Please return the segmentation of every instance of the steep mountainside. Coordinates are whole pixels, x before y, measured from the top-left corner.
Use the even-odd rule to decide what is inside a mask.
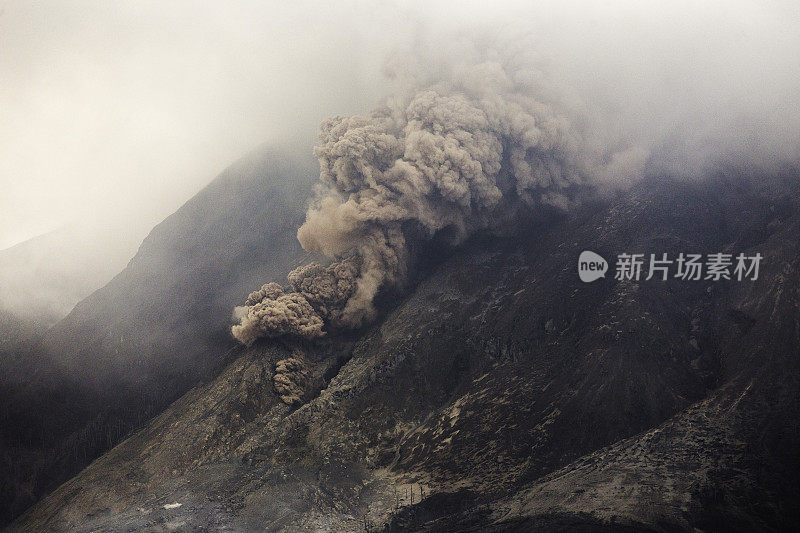
[[[43,332],[42,327],[38,322],[30,320],[23,319],[7,311],[0,310],[0,353],[4,359],[14,353],[16,353],[23,349],[27,342]],[[0,363],[0,369],[4,363]]]
[[[100,458],[21,517],[10,529],[55,531],[215,529],[297,531],[319,530],[584,530],[770,530],[796,525],[800,462],[798,351],[800,344],[800,209],[792,181],[722,177],[707,183],[648,182],[614,198],[586,205],[568,216],[547,215],[522,226],[527,229],[501,239],[480,235],[446,259],[431,262],[413,291],[400,301],[385,301],[383,320],[359,334],[311,343],[265,341],[232,352],[232,361],[214,381],[191,390],[140,431]],[[764,256],[758,281],[617,281],[612,274],[591,284],[581,283],[575,270],[579,253],[587,248],[611,259],[622,253],[760,253]]]
[[[280,279],[305,256],[295,237],[297,225],[301,222],[312,183],[318,172],[311,154],[286,156],[277,150],[263,150],[235,164],[175,213],[153,229],[127,267],[108,284],[78,304],[73,312],[51,330],[44,341],[44,346],[67,371],[91,379],[98,390],[103,391],[110,379],[134,388],[157,381],[159,387],[192,383],[220,362],[220,354],[232,344],[228,328],[231,311],[263,279]]]
[[[23,510],[42,493],[75,472],[197,383],[217,374],[234,342],[228,331],[232,307],[242,301],[251,289],[265,280],[284,280],[288,271],[306,258],[296,239],[296,229],[302,221],[311,186],[319,171],[312,154],[264,148],[236,163],[151,232],[127,267],[103,287],[78,304],[72,312],[47,332],[33,350],[4,363],[7,369],[0,384],[0,420],[4,429],[0,439],[0,474],[10,497],[1,499],[0,524]]]

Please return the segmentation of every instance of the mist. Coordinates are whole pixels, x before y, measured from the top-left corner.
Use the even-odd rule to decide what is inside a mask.
[[[291,294],[264,285],[233,313],[241,321],[231,331],[245,345],[259,337],[296,336],[312,338],[325,334],[321,326],[357,328],[376,317],[373,301],[381,291],[402,289],[415,261],[413,240],[427,241],[446,234],[448,243],[456,246],[480,230],[509,231],[518,224],[513,212],[551,206],[567,211],[587,189],[601,193],[625,187],[646,176],[701,178],[720,168],[745,165],[757,171],[796,162],[798,123],[791,102],[798,79],[791,63],[774,61],[770,39],[753,39],[754,28],[763,29],[770,20],[748,4],[731,14],[684,6],[684,11],[625,12],[599,31],[582,20],[604,14],[593,10],[550,13],[543,24],[534,17],[527,29],[523,13],[511,25],[498,24],[469,32],[422,32],[411,50],[396,53],[386,64],[386,72],[396,81],[393,96],[368,114],[334,117],[322,124],[315,153],[320,163],[320,188],[297,235],[303,248],[335,261],[326,269],[314,263],[290,273]],[[756,80],[769,82],[769,94],[752,95]],[[725,32],[698,24],[698,20],[713,20],[725,27]],[[772,39],[783,37],[781,24],[774,20]],[[694,33],[706,36],[701,44]]]
[[[800,315],[800,7],[787,1],[370,0],[276,2],[185,0],[0,1],[0,479],[0,526],[22,531],[137,530],[165,525],[188,529],[393,530],[544,528],[777,529],[798,521],[800,466],[797,424]],[[642,252],[642,272],[584,283],[574,269],[583,251],[606,258]],[[722,274],[724,257],[762,264],[750,280]],[[683,253],[704,255],[703,279],[685,279]],[[653,274],[659,254],[669,254],[667,280]]]
[[[359,102],[373,100],[381,78],[377,66],[368,64],[370,54],[355,54],[344,64],[336,59],[343,50],[369,48],[361,42],[370,33],[356,30],[366,20],[347,17],[345,9],[327,10],[305,2],[286,8],[277,3],[263,8],[259,3],[123,2],[112,5],[100,2],[6,2],[0,17],[0,68],[3,80],[0,104],[5,115],[0,128],[3,194],[0,224],[0,248],[66,224],[76,222],[106,223],[110,215],[135,221],[138,235],[166,216],[235,159],[264,142],[300,139],[312,142],[317,124],[331,112],[358,109]]]
[[[36,4],[4,2],[0,16],[0,105],[4,118],[0,125],[0,250],[43,233],[66,228],[81,241],[93,243],[80,271],[93,274],[94,287],[123,267],[147,232],[239,157],[263,143],[300,147],[311,153],[319,125],[330,116],[364,115],[390,97],[398,100],[487,48],[497,48],[540,73],[542,98],[553,104],[579,140],[582,160],[595,163],[590,179],[598,189],[624,187],[646,174],[664,173],[696,179],[722,163],[766,167],[797,162],[800,133],[800,68],[795,55],[800,46],[800,9],[789,2],[538,2],[534,7],[518,1],[487,7],[477,2],[342,2],[330,7],[318,3],[204,2],[45,2]]]
[[[279,3],[143,2],[51,2],[35,3],[6,1],[0,9],[0,104],[0,251],[0,305],[22,315],[61,318],[74,304],[122,270],[152,227],[178,208],[230,164],[263,143],[302,147],[310,155],[318,124],[331,112],[354,112],[378,97],[384,82],[380,71],[381,51],[391,40],[377,37],[380,29],[358,3],[327,9],[308,2],[286,6]],[[53,260],[55,250],[48,243],[60,243],[57,262]],[[351,51],[347,62],[340,61],[343,50]]]

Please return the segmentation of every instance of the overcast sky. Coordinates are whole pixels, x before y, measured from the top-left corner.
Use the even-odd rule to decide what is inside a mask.
[[[336,10],[318,2],[81,1],[11,1],[0,3],[0,223],[0,250],[29,237],[74,221],[102,224],[129,216],[145,229],[170,213],[232,161],[263,142],[293,136],[312,140],[318,123],[331,113],[348,113],[368,108],[380,94],[379,46],[389,45],[392,39],[382,40],[369,28],[385,28],[363,2],[342,2]],[[361,51],[369,45],[375,53],[354,53],[342,61],[341,50]]]
[[[312,144],[317,125],[329,115],[367,111],[388,90],[380,68],[388,52],[413,41],[422,27],[433,33],[478,23],[502,30],[525,24],[574,82],[601,101],[624,107],[629,130],[635,135],[663,135],[668,128],[730,131],[742,115],[755,116],[766,125],[758,132],[784,139],[797,131],[774,124],[797,121],[798,51],[798,5],[779,1],[683,2],[539,2],[530,10],[527,2],[488,5],[484,2],[369,2],[365,1],[307,2],[99,1],[0,1],[0,249],[54,228],[77,222],[100,226],[123,223],[135,240],[178,207],[231,162],[265,141],[293,138]]]

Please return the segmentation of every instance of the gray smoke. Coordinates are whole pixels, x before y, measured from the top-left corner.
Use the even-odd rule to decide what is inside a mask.
[[[463,39],[443,32],[427,43],[423,37],[412,53],[397,55],[386,67],[398,90],[385,104],[365,115],[331,117],[322,124],[315,153],[320,163],[320,188],[297,235],[304,249],[331,258],[330,266],[310,265],[290,274],[291,291],[314,311],[313,335],[360,326],[375,318],[375,298],[384,291],[402,290],[414,266],[419,240],[447,240],[454,246],[481,230],[504,231],[515,225],[519,209],[535,210],[543,206],[570,209],[581,191],[626,187],[648,172],[689,178],[702,175],[720,161],[775,162],[797,159],[796,132],[800,130],[796,111],[774,103],[788,101],[800,78],[772,49],[748,40],[751,55],[739,53],[731,40],[743,24],[737,16],[724,20],[729,32],[713,32],[713,43],[698,45],[708,28],[684,36],[684,15],[679,9],[661,22],[642,9],[635,12],[651,25],[628,38],[631,25],[590,25],[591,17],[569,10],[531,39],[513,35],[497,40],[492,32]],[[774,81],[764,99],[751,95],[748,88],[759,75]],[[286,324],[274,329],[267,320],[257,335],[272,337],[287,334]],[[276,300],[266,299],[256,305],[264,314]],[[675,42],[682,39],[693,46],[673,52]],[[712,8],[702,20],[719,20],[719,13]],[[782,47],[796,38],[780,38]],[[770,19],[768,27],[783,27]]]
[[[235,308],[234,315],[241,322],[232,328],[233,335],[242,343],[249,346],[257,339],[264,336],[275,337],[288,335],[306,338],[313,338],[323,336],[323,321],[303,296],[297,293],[284,294],[279,285],[275,283],[265,284],[261,289],[250,294],[244,307]]]
[[[503,61],[498,53],[490,52],[474,61],[452,65],[439,79],[426,79],[420,87],[400,94],[367,116],[333,117],[322,124],[315,153],[320,162],[322,187],[297,235],[304,249],[334,259],[329,267],[313,264],[295,270],[289,275],[294,301],[312,308],[315,316],[294,312],[303,325],[295,326],[283,310],[287,296],[272,297],[270,285],[248,298],[248,311],[233,333],[245,343],[252,342],[253,335],[273,337],[289,333],[306,337],[321,336],[321,322],[332,328],[356,328],[375,317],[374,299],[381,289],[403,288],[411,263],[408,241],[410,227],[415,236],[430,239],[446,230],[451,244],[458,244],[479,230],[496,226],[513,206],[521,203],[534,207],[543,203],[564,207],[569,204],[569,190],[592,179],[587,168],[604,168],[600,161],[587,161],[587,149],[560,102],[549,99],[545,75],[516,61]]]
[[[359,257],[351,257],[344,260],[335,262],[326,267],[313,263],[293,270],[288,277],[290,283],[293,289],[304,297],[316,311],[330,326],[347,326],[348,320],[344,319],[343,314],[346,306],[357,290],[357,282],[362,263]]]

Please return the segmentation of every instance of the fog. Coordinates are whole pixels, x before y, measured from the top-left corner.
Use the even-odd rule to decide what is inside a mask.
[[[797,162],[800,136],[800,9],[789,2],[536,2],[491,3],[471,2],[338,2],[334,7],[316,2],[134,2],[3,2],[0,22],[0,250],[53,229],[69,227],[85,241],[113,240],[101,279],[122,268],[145,234],[239,156],[266,142],[313,147],[318,126],[327,116],[366,113],[387,95],[395,94],[489,43],[515,48],[511,53],[528,55],[546,80],[547,100],[556,101],[604,170],[595,177],[602,186],[623,187],[646,172],[668,172],[692,178],[721,163],[738,162],[758,166]]]
[[[234,314],[240,321],[231,331],[245,345],[262,336],[315,338],[325,334],[325,328],[357,328],[376,317],[374,301],[381,291],[402,289],[417,259],[412,251],[425,249],[412,241],[438,239],[457,246],[479,230],[514,231],[518,221],[511,213],[552,206],[568,211],[587,189],[602,192],[625,187],[644,176],[674,175],[694,180],[728,168],[762,171],[796,161],[798,124],[794,96],[798,78],[791,46],[798,36],[773,13],[745,3],[728,13],[712,6],[677,5],[678,10],[617,4],[613,13],[606,8],[555,9],[495,22],[486,22],[470,34],[445,30],[421,32],[410,51],[397,52],[385,68],[397,81],[393,96],[368,114],[332,118],[321,126],[317,149],[322,184],[297,236],[303,248],[334,260],[328,268],[314,263],[288,274],[292,292],[286,294],[273,283],[253,292]]]
[[[330,113],[356,110],[362,100],[374,100],[381,79],[376,55],[353,53],[346,62],[339,59],[342,50],[368,48],[361,41],[370,39],[369,14],[351,18],[347,9],[326,9],[309,3],[263,6],[259,3],[147,2],[6,2],[0,16],[0,105],[4,117],[0,125],[0,181],[4,193],[0,199],[0,249],[50,229],[74,222],[108,223],[109,215],[135,220],[137,235],[171,212],[232,161],[263,142],[292,136],[312,142],[316,125]]]

